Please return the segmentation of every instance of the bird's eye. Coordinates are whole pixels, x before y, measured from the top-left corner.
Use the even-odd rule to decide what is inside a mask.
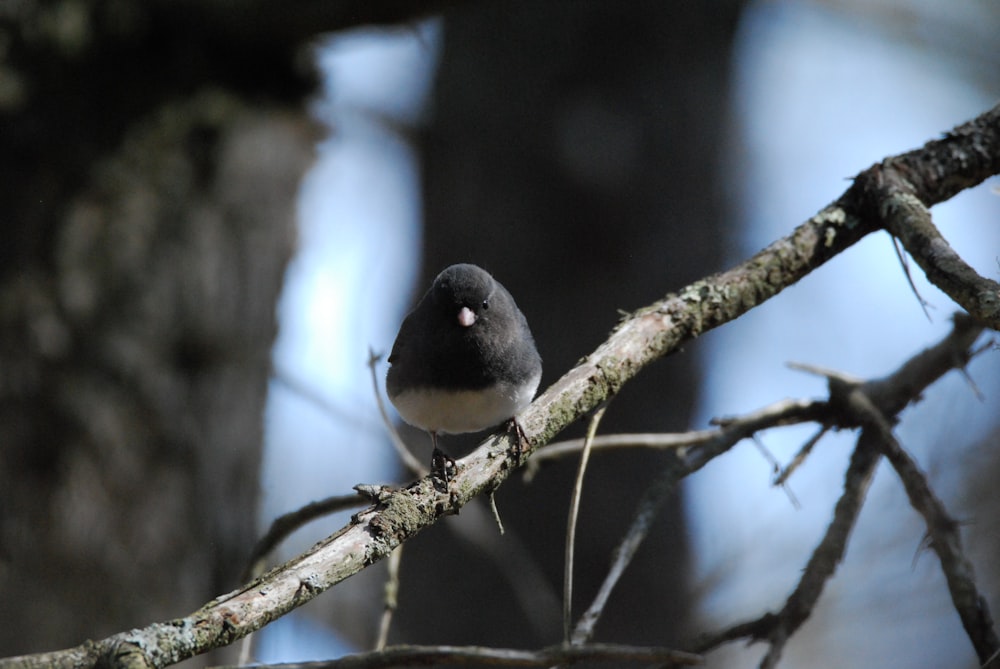
[[[489,308],[489,304],[487,300],[484,300],[481,305],[481,308],[484,310],[488,310]]]

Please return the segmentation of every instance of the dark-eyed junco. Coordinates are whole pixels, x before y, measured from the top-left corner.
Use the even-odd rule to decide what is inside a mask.
[[[542,369],[541,360],[525,318],[506,289],[487,272],[474,264],[456,264],[446,268],[436,277],[431,287],[402,323],[388,360],[390,364],[386,384],[389,398],[405,421],[430,433],[437,454],[437,434],[476,432],[513,418],[531,402],[539,383]]]

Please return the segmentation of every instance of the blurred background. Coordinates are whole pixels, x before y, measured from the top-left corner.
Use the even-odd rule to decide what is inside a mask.
[[[275,516],[364,482],[406,481],[377,415],[367,362],[369,348],[387,354],[402,316],[443,266],[475,261],[505,283],[530,321],[550,384],[604,339],[623,310],[632,310],[749,256],[838,197],[852,175],[880,159],[918,146],[994,105],[1000,92],[1000,9],[987,0],[673,3],[642,2],[430,3],[419,14],[399,13],[393,3],[324,2],[279,11],[265,4],[78,2],[0,3],[0,132],[4,241],[0,248],[0,656],[58,648],[188,612],[237,584],[251,544]],[[787,397],[823,396],[822,381],[785,368],[787,361],[810,362],[867,378],[885,374],[945,334],[954,305],[913,270],[919,292],[931,305],[928,319],[908,286],[887,235],[873,235],[762,307],[644,371],[610,406],[602,431],[683,431]],[[771,466],[752,443],[742,444],[694,476],[669,505],[613,597],[596,633],[599,641],[669,645],[780,608],[831,517],[855,435],[825,436],[786,491],[770,487]],[[427,530],[404,548],[400,605],[389,641],[534,647],[558,642],[564,525],[575,462],[547,465],[529,485],[515,476],[496,495],[508,534],[501,537],[480,505]],[[785,654],[787,666],[979,666],[948,597],[935,554],[920,551],[924,531],[889,467],[880,469],[839,574]],[[990,351],[969,366],[985,401],[956,373],[936,384],[897,429],[953,515],[963,522],[965,543],[994,612],[997,596],[1000,359]],[[254,657],[265,662],[322,659],[373,644],[385,569],[375,566],[257,634]],[[575,611],[586,609],[639,498],[662,462],[656,454],[621,453],[592,460],[578,534]],[[933,209],[936,222],[959,253],[985,276],[1000,273],[1000,196],[996,178]],[[346,514],[303,527],[274,558],[287,559],[344,524]],[[786,463],[813,428],[766,432],[760,441]],[[709,656],[709,667],[751,666],[765,649],[735,644]],[[426,434],[402,428],[421,460],[430,452]],[[477,438],[447,437],[448,451],[463,455]]]

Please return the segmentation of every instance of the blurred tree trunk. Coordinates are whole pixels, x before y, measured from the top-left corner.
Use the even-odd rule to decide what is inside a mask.
[[[493,272],[513,294],[529,320],[544,361],[543,388],[604,338],[615,322],[617,310],[635,308],[720,267],[723,239],[718,163],[726,126],[730,49],[739,2],[693,4],[589,1],[484,3],[445,15],[444,44],[428,128],[423,138],[426,219],[425,282],[450,262],[473,261]],[[452,541],[445,522],[408,546],[404,557],[398,639],[407,641],[525,646],[558,641],[563,539],[573,465],[543,470],[533,486],[512,479],[497,496],[508,534],[499,544],[510,547],[519,539],[549,581],[554,597],[538,596],[534,619],[519,608],[509,583],[483,557]],[[599,640],[660,644],[676,642],[688,612],[686,539],[679,495],[627,574],[598,629]],[[588,606],[641,493],[656,474],[659,457],[632,453],[626,458],[603,457],[588,471],[578,538],[575,612]],[[667,360],[636,379],[608,410],[601,432],[685,430],[698,386],[690,353]]]
[[[276,323],[274,306],[294,239],[295,200],[300,177],[312,160],[313,132],[301,105],[312,80],[293,69],[290,46],[248,38],[241,41],[170,7],[140,3],[39,2],[5,4],[0,16],[5,54],[0,73],[0,209],[4,220],[0,259],[0,656],[52,649],[181,614],[235,585],[254,536],[262,412]]]
[[[0,656],[54,648],[182,613],[234,584],[253,533],[261,420],[278,289],[293,240],[294,196],[314,140],[301,103],[312,88],[311,76],[296,69],[302,44],[319,32],[365,21],[393,22],[418,8],[355,2],[303,3],[292,11],[264,1],[233,7],[209,0],[201,3],[55,2],[9,3],[0,12],[5,51],[0,76],[0,208],[5,220],[0,256]],[[487,266],[512,290],[531,322],[547,367],[547,383],[605,336],[617,308],[632,308],[719,267],[721,238],[716,163],[725,126],[729,49],[739,3],[684,6],[582,2],[470,4],[448,14],[433,120],[424,138],[428,277],[449,261],[466,260]],[[498,576],[467,565],[436,529],[407,551],[398,634],[409,641],[525,645],[557,635],[558,611],[544,613],[551,624],[529,627]],[[684,532],[680,504],[669,510],[615,596],[599,634],[601,638],[662,644],[672,641],[686,606]],[[589,474],[580,535],[577,611],[586,604],[657,457],[605,460]],[[546,470],[535,488],[511,482],[499,497],[505,518],[554,585],[560,582],[562,539],[571,468]],[[682,355],[643,375],[610,410],[604,429],[683,429],[696,391],[692,357]],[[423,588],[433,588],[433,610],[415,604]]]

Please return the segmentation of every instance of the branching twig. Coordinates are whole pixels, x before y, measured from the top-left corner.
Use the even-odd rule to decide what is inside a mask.
[[[717,430],[705,430],[680,433],[627,433],[596,436],[591,445],[592,450],[601,452],[619,450],[631,451],[637,449],[664,450],[688,447],[709,441],[716,436]],[[524,468],[524,479],[529,482],[536,476],[541,466],[555,460],[580,453],[586,440],[581,438],[553,442],[540,448],[526,464]]]
[[[823,539],[811,557],[796,588],[778,613],[770,613],[756,620],[738,625],[703,639],[694,645],[695,652],[706,652],[721,644],[741,638],[767,642],[771,645],[760,666],[766,668],[776,666],[788,639],[810,615],[825,585],[841,559],[869,483],[887,438],[893,441],[890,421],[911,402],[920,397],[923,390],[950,369],[963,367],[974,352],[973,345],[984,328],[967,317],[956,316],[953,330],[940,342],[914,356],[888,377],[864,383],[838,372],[799,365],[828,377],[830,388],[830,409],[840,416],[841,426],[864,426],[845,478],[844,491],[835,508],[834,517]],[[988,657],[996,648],[996,639],[984,600],[976,591],[971,579],[971,567],[960,553],[952,550],[947,560],[954,565],[954,575],[947,574],[954,600],[956,588],[966,612],[959,611],[967,625],[973,627],[979,639],[969,632],[980,658]],[[930,489],[920,490],[920,505],[929,505]],[[955,550],[959,545],[956,535],[943,541]],[[933,515],[939,523],[947,517],[940,508],[941,516]],[[953,578],[958,582],[957,586],[950,585]]]
[[[714,419],[712,423],[723,426],[717,429],[698,430],[681,433],[630,433],[595,436],[592,446],[593,452],[605,453],[620,450],[646,449],[676,451],[684,458],[708,448],[713,454],[718,448],[731,446],[759,431],[770,428],[815,421],[822,417],[818,411],[821,403],[805,400],[783,400],[741,417],[729,417]],[[538,450],[527,464],[525,477],[530,479],[536,475],[539,465],[580,453],[585,439],[572,439],[552,443]]]
[[[929,280],[974,316],[994,329],[1000,329],[1000,283],[981,276],[954,251],[933,223],[929,210],[901,174],[886,169],[878,179],[880,187],[875,195],[881,204],[879,210],[887,230],[898,240],[922,268]]]
[[[717,420],[724,426],[720,429],[699,432],[690,446],[670,450],[668,462],[654,482],[647,488],[639,502],[632,521],[623,538],[614,550],[609,570],[591,604],[577,622],[572,635],[572,644],[582,644],[592,638],[598,621],[612,592],[644,540],[655,519],[680,479],[699,469],[712,459],[728,450],[741,440],[769,427],[821,419],[825,402],[783,400],[742,418],[730,418]]]
[[[787,641],[810,615],[828,579],[832,576],[846,549],[847,540],[859,513],[879,458],[870,433],[866,431],[860,436],[845,477],[844,490],[834,510],[834,516],[822,540],[813,553],[797,586],[778,614],[769,613],[757,620],[740,624],[716,634],[704,638],[695,644],[696,652],[706,652],[723,643],[746,637],[753,641],[767,641],[770,646],[760,665],[762,669],[776,666]]]

